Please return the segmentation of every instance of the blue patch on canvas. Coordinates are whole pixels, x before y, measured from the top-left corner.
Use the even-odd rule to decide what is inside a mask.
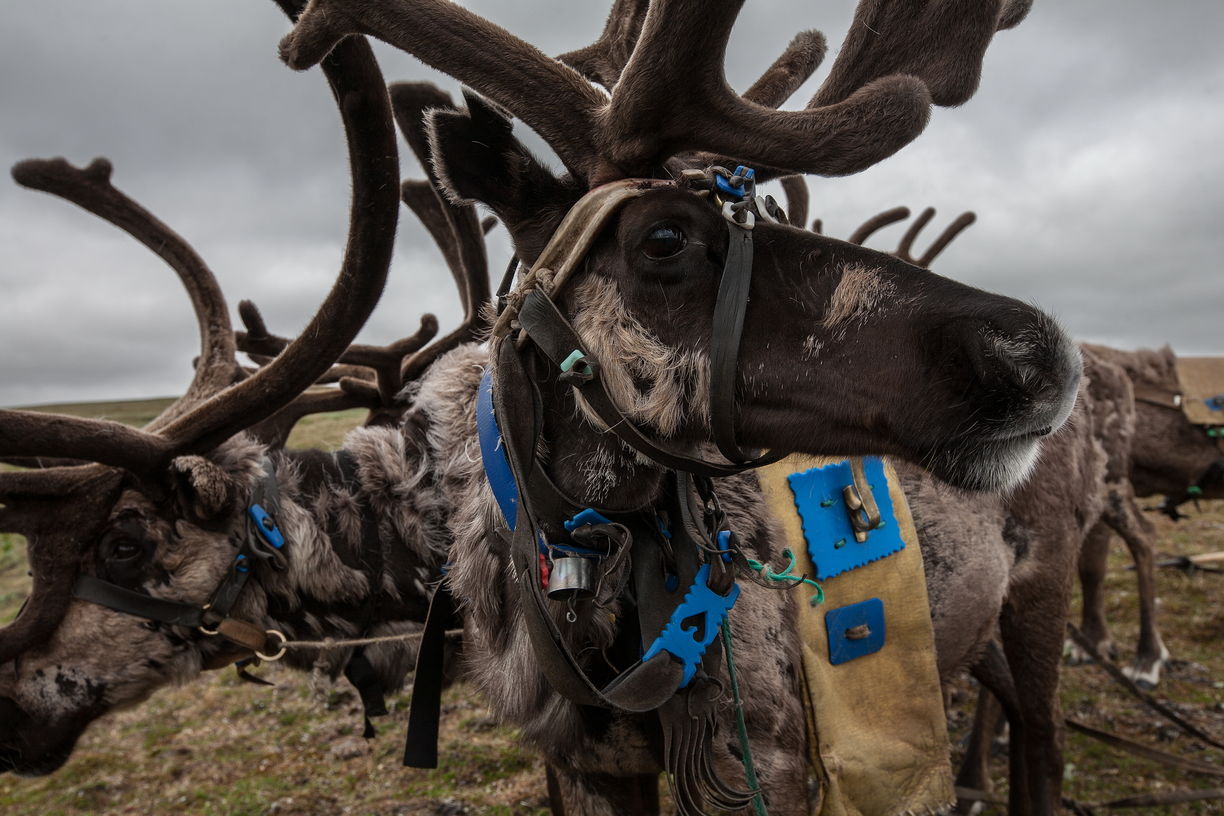
[[[902,550],[906,546],[897,523],[882,460],[877,457],[867,457],[864,461],[864,471],[880,511],[881,525],[869,533],[866,542],[856,542],[843,495],[843,488],[853,483],[850,464],[846,461],[792,474],[787,478],[802,522],[804,538],[819,581],[826,580]]]
[[[837,665],[877,652],[883,647],[885,640],[885,623],[883,603],[878,597],[828,611],[826,617],[830,664]]]

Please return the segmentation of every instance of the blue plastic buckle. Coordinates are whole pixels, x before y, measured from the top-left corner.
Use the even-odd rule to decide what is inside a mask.
[[[643,655],[642,662],[646,662],[664,650],[679,660],[683,665],[681,688],[687,687],[692,680],[709,645],[716,639],[729,611],[734,605],[740,593],[739,584],[734,584],[725,596],[718,594],[708,587],[709,564],[700,567],[691,586],[680,605],[676,607],[665,627]],[[697,615],[702,616],[700,628],[682,626],[683,622]]]
[[[233,568],[236,572],[243,573],[248,573],[250,569],[249,558],[243,553],[239,553],[235,558]]]
[[[248,509],[248,514],[255,523],[255,527],[261,538],[275,549],[279,550],[283,548],[285,541],[284,537],[270,514],[258,504],[253,504]]]
[[[736,167],[733,175],[743,178],[743,182],[738,187],[733,185],[731,179],[720,174],[715,174],[715,183],[718,191],[723,195],[741,199],[750,194],[754,183],[755,175],[755,170],[741,165]]]
[[[1205,403],[1209,410],[1214,411],[1224,411],[1224,394],[1219,394],[1205,400]]]
[[[579,527],[597,524],[611,524],[611,521],[593,509],[588,508],[581,511],[569,520],[563,522],[563,526],[566,531],[571,533]]]

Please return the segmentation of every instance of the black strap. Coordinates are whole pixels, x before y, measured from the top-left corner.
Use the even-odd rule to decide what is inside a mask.
[[[143,593],[133,591],[89,575],[78,575],[74,590],[75,597],[119,611],[172,625],[199,627],[203,622],[204,610],[199,605],[157,598]]]
[[[445,653],[446,631],[456,615],[452,596],[444,579],[433,595],[421,640],[419,644],[403,761],[404,766],[420,768],[437,768],[437,749]]]
[[[739,351],[752,276],[753,247],[751,230],[737,225],[728,220],[729,239],[727,257],[721,277],[711,329],[710,392],[711,425],[715,441],[722,455],[732,462],[740,463],[754,458],[742,452],[735,439],[735,422],[737,409],[736,390]]]

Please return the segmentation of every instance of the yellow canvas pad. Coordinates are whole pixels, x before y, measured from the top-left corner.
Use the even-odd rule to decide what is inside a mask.
[[[821,797],[813,812],[825,816],[891,816],[946,813],[955,799],[942,694],[935,661],[932,629],[922,561],[912,517],[894,470],[885,462],[889,490],[905,547],[896,553],[822,582],[826,600],[813,608],[802,590],[795,590],[803,652],[810,760],[821,785]],[[884,603],[886,638],[880,651],[835,666],[830,663],[825,618],[827,611],[877,597]],[[758,471],[769,507],[783,528],[788,546],[798,560],[795,573],[815,574],[787,476],[843,460],[794,455]]]
[[[1183,397],[1182,409],[1191,423],[1207,425],[1224,425],[1224,401],[1217,403],[1212,401],[1219,397],[1224,397],[1224,357],[1179,357],[1177,359],[1177,371]],[[1211,405],[1221,405],[1214,410]]]

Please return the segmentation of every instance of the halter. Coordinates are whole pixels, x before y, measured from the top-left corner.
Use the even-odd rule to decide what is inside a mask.
[[[733,174],[721,167],[686,171],[677,182],[646,179],[624,179],[591,190],[572,207],[517,288],[501,299],[502,309],[493,327],[493,337],[504,338],[516,332],[514,343],[521,350],[531,343],[560,370],[561,380],[573,387],[604,425],[628,445],[666,468],[709,477],[731,475],[780,460],[786,452],[774,452],[754,457],[744,452],[736,442],[734,427],[737,408],[735,388],[739,349],[750,290],[753,256],[753,229],[758,219],[772,223],[785,222],[785,215],[771,197],[756,196],[753,170],[740,166]],[[601,378],[599,362],[554,302],[556,297],[573,276],[610,220],[628,202],[657,189],[685,189],[719,207],[729,231],[728,251],[719,286],[710,337],[711,425],[714,441],[727,462],[712,462],[673,451],[653,440],[614,402]]]
[[[250,578],[252,565],[256,559],[269,562],[276,569],[284,569],[286,564],[283,552],[285,539],[276,522],[276,515],[279,511],[279,491],[271,459],[264,455],[261,464],[264,474],[254,485],[247,510],[240,547],[225,574],[207,602],[203,605],[158,598],[85,574],[78,576],[73,592],[74,597],[124,613],[170,625],[193,627],[206,636],[219,636],[264,660],[273,661],[284,656],[287,637],[279,630],[265,630],[251,623],[228,616]]]

